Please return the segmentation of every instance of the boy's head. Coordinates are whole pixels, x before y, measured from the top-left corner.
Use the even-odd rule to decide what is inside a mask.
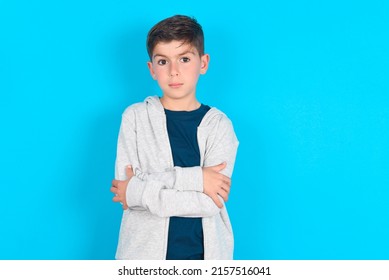
[[[148,34],[147,39],[147,50],[151,62],[153,53],[155,46],[159,43],[167,43],[173,41],[179,41],[184,44],[188,44],[195,48],[201,57],[204,53],[204,36],[202,28],[200,24],[196,20],[196,19],[181,15],[176,15],[161,21],[151,28]]]
[[[161,101],[165,108],[176,109],[180,109],[175,105],[184,103],[188,105],[180,108],[185,110],[189,109],[198,104],[196,100],[196,88],[199,77],[207,72],[210,58],[208,54],[204,54],[204,38],[202,29],[195,19],[185,16],[178,15],[165,19],[158,23],[149,31],[147,39],[147,48],[150,59],[147,63],[152,78],[157,81],[163,93]],[[168,100],[172,101],[173,105],[171,104]]]

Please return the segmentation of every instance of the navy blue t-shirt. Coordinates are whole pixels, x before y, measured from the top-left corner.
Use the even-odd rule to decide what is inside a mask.
[[[165,109],[167,123],[167,127],[174,164],[174,166],[187,167],[200,166],[200,153],[197,138],[197,128],[204,116],[211,107],[202,104],[198,109],[191,111],[172,111]],[[170,217],[167,253],[166,259],[175,260],[195,260],[204,259],[203,233],[202,222],[201,218]]]

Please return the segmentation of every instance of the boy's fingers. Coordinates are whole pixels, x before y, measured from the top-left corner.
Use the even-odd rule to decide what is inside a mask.
[[[228,195],[230,191],[230,186],[231,185],[225,184],[221,186],[222,191],[223,189]]]
[[[224,199],[222,200],[227,201],[228,199],[228,193],[223,189],[222,189],[217,193]]]
[[[126,167],[126,172],[127,178],[131,178],[134,174],[132,168],[132,166],[130,165]]]
[[[223,162],[223,163],[213,166],[213,169],[217,172],[219,172],[223,170],[226,166],[226,162]]]
[[[118,190],[116,187],[111,187],[110,190],[111,192],[116,194]]]
[[[211,197],[214,202],[218,208],[222,208],[223,206],[223,205],[220,200],[218,196],[219,195],[215,195]]]
[[[231,185],[231,179],[229,177],[222,174],[219,174],[223,177],[221,177],[224,182],[225,183],[229,185]]]

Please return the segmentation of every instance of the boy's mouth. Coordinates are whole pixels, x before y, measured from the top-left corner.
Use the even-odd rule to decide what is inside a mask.
[[[174,88],[178,88],[182,86],[184,84],[182,83],[172,83],[168,84],[170,86],[168,87]]]

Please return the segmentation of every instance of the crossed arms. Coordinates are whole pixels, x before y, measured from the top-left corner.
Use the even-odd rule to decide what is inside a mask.
[[[136,148],[136,132],[131,119],[123,116],[118,143],[118,151],[116,165],[116,179],[112,181],[111,192],[115,194],[113,201],[121,203],[124,210],[128,209],[148,211],[156,215],[164,217],[174,216],[199,217],[211,216],[217,214],[223,206],[223,202],[227,201],[230,191],[231,179],[238,143],[231,124],[225,116],[221,114],[222,118],[212,131],[212,143],[207,144],[204,160],[204,167],[190,167],[186,168],[176,167],[169,171],[154,173],[143,173],[138,164],[138,154]]]

